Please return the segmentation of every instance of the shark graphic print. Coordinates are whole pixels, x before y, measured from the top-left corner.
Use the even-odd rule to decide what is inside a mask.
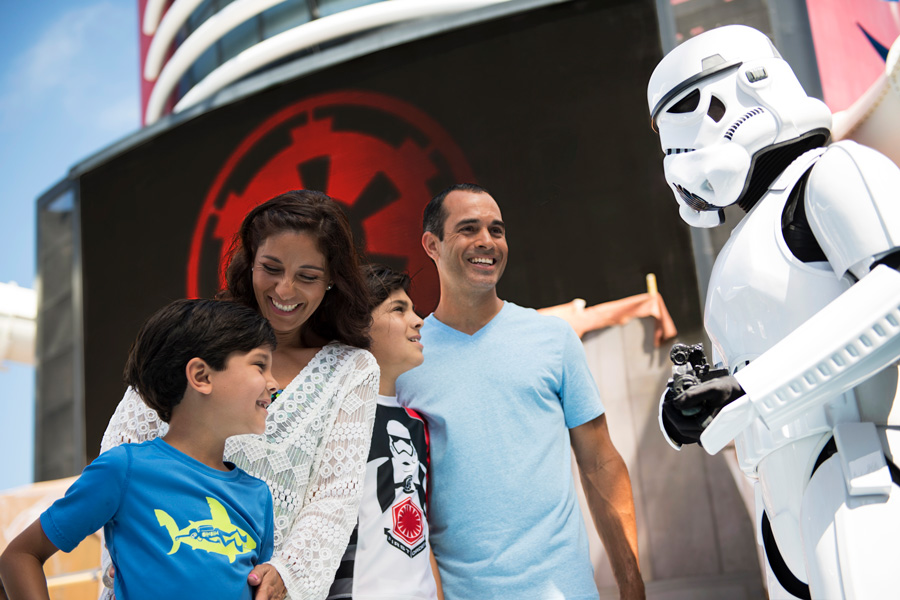
[[[168,554],[175,554],[183,544],[193,549],[227,556],[230,562],[234,562],[236,556],[249,552],[256,548],[256,543],[248,533],[232,523],[224,506],[213,498],[207,497],[211,518],[197,521],[189,521],[188,525],[180,529],[173,518],[164,511],[157,509],[155,514],[160,526],[165,527],[172,540],[172,547]]]

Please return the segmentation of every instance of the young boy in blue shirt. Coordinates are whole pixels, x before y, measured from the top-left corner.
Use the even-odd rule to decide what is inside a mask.
[[[206,300],[180,300],[158,311],[144,324],[132,346],[125,369],[125,379],[170,427],[167,436],[140,444],[125,444],[105,453],[87,466],[69,490],[9,545],[0,558],[0,577],[11,600],[49,597],[42,565],[56,550],[71,551],[85,537],[101,527],[116,571],[115,594],[119,600],[170,598],[251,599],[252,593],[246,579],[255,564],[267,561],[273,553],[273,496],[264,482],[223,461],[225,440],[232,435],[264,433],[268,406],[277,386],[271,373],[272,351],[277,343],[270,324],[254,310],[230,302]]]

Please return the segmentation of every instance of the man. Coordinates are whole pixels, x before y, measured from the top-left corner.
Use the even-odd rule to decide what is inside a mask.
[[[439,304],[421,329],[425,364],[398,379],[399,402],[425,416],[429,424],[431,451],[429,513],[433,544],[446,598],[582,599],[598,597],[585,531],[571,475],[569,438],[576,457],[593,519],[608,552],[622,597],[643,598],[644,590],[639,571],[633,499],[626,465],[610,441],[605,415],[579,339],[565,322],[499,299],[495,290],[507,262],[505,228],[498,205],[484,187],[461,183],[437,195],[425,209],[423,246],[438,268],[441,294]]]

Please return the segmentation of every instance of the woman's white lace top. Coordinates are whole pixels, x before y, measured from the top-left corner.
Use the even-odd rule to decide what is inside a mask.
[[[268,484],[273,496],[275,517],[275,554],[270,562],[282,576],[291,600],[317,600],[325,598],[356,522],[374,419],[379,372],[375,358],[367,351],[332,342],[322,348],[285,389],[270,407],[265,434],[237,436],[226,441],[225,458]],[[144,441],[167,434],[168,426],[129,388],[116,410],[102,439],[101,452],[123,443]]]

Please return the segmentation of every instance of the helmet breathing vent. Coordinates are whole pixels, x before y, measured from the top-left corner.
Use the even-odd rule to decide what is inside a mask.
[[[698,211],[716,211],[720,209],[704,200],[699,196],[681,186],[682,185],[675,184],[675,188],[685,203],[691,208]]]
[[[665,150],[666,155],[680,154],[692,152],[696,149],[688,148],[670,148]]]
[[[736,120],[726,132],[724,136],[727,140],[732,140],[734,134],[739,127],[750,118],[764,113],[766,111],[761,107],[757,107]]]

